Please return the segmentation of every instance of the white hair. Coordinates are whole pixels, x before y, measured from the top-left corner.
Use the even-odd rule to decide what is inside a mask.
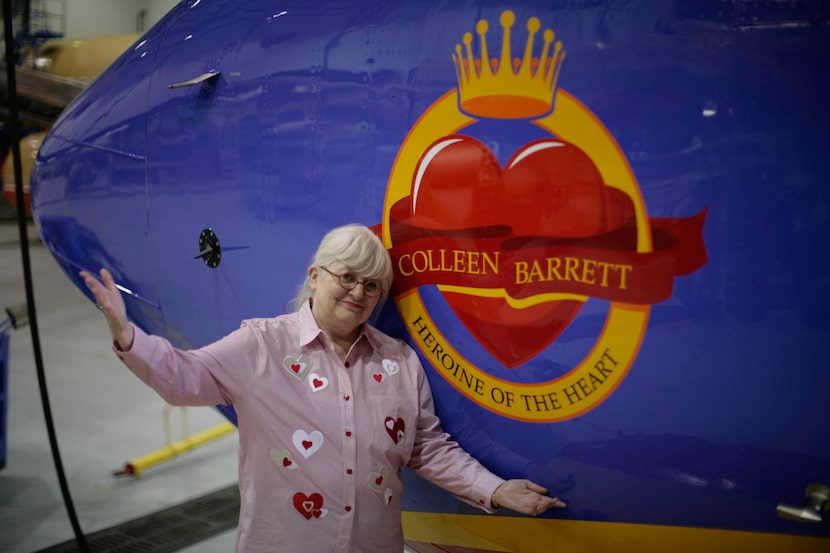
[[[357,224],[348,224],[329,231],[322,239],[312,259],[312,265],[324,267],[335,261],[341,262],[349,271],[354,273],[358,278],[376,280],[380,282],[384,291],[378,306],[382,304],[388,295],[393,279],[392,263],[388,251],[375,233],[365,226]],[[313,295],[307,275],[295,297],[289,305],[292,310],[299,310]]]

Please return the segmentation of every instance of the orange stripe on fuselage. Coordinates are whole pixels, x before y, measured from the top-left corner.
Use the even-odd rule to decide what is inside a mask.
[[[408,547],[420,553],[490,553],[503,552],[528,553],[560,551],[570,553],[597,552],[630,553],[701,553],[731,553],[750,550],[754,553],[825,553],[830,550],[830,538],[701,528],[531,518],[433,513],[403,512],[403,523]],[[423,544],[436,544],[438,549],[427,549]]]

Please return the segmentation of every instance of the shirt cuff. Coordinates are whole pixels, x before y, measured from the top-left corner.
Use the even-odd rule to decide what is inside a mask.
[[[476,489],[482,494],[476,499],[482,509],[491,514],[497,512],[499,508],[494,508],[491,502],[497,488],[506,481],[504,479],[499,477],[491,473],[483,477],[481,482],[477,483]]]
[[[122,354],[129,353],[135,349],[136,341],[138,338],[140,332],[138,328],[134,324],[130,323],[133,327],[134,332],[133,335],[133,341],[129,349],[122,349],[120,345],[117,340],[113,336],[112,343],[112,348],[119,358],[122,358]]]

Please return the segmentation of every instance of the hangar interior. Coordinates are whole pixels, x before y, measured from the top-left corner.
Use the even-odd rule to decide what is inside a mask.
[[[91,303],[70,283],[42,243],[30,218],[25,223],[26,255],[21,247],[21,229],[14,199],[5,194],[0,200],[0,365],[4,377],[0,382],[0,528],[0,552],[79,551],[53,459],[39,384],[34,344],[38,342],[55,434],[77,524],[92,551],[233,551],[235,540],[234,494],[236,487],[236,432],[217,432],[227,421],[213,408],[168,409],[164,401],[130,375],[111,352],[105,321]],[[24,44],[21,27],[27,19],[30,42],[40,44],[49,39],[82,40],[107,35],[145,32],[176,4],[176,0],[31,0],[13,2],[16,44]],[[32,328],[15,308],[26,303],[24,264],[31,268],[38,339],[33,339]],[[5,158],[9,140],[9,96],[5,93],[0,101]],[[172,456],[168,446],[187,448],[186,438],[194,441],[206,435],[206,443]],[[139,475],[118,474],[131,465],[139,467]],[[43,111],[42,129],[57,111]],[[30,122],[19,136],[24,136],[36,126]]]

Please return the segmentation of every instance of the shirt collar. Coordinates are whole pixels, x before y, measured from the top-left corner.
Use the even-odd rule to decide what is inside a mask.
[[[311,310],[310,301],[307,301],[299,310],[300,345],[305,346],[314,341],[323,331],[319,326],[316,321]],[[356,342],[364,338],[373,349],[377,350],[381,347],[376,333],[381,332],[367,324],[364,324],[358,337]]]

